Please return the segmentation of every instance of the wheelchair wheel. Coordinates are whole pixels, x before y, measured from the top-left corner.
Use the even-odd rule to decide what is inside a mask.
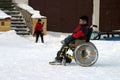
[[[77,64],[81,65],[79,66],[87,67],[91,66],[96,63],[96,62],[98,59],[98,51],[94,44],[90,42],[84,42],[86,43],[82,43],[78,46],[77,47],[75,50],[73,55]]]

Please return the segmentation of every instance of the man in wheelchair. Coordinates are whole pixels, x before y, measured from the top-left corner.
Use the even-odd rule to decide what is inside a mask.
[[[81,40],[86,40],[84,41],[89,42],[90,34],[91,34],[90,31],[90,26],[88,24],[88,17],[86,16],[82,16],[81,18],[80,16],[79,24],[74,31],[73,34],[64,39],[64,41],[62,41],[63,45],[59,51],[58,52],[56,57],[54,61],[50,62],[49,63],[49,64],[54,65],[61,65],[64,58],[64,54],[65,56],[68,49],[68,47],[66,51],[66,46],[67,46],[72,42],[78,39]],[[71,63],[72,60],[69,56],[69,55],[65,57],[66,59],[66,63]]]

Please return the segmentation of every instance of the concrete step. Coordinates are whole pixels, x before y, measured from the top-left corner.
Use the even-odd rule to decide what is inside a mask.
[[[12,3],[12,0],[0,0],[0,2],[7,2]]]
[[[1,8],[1,10],[5,11],[9,11],[7,10],[11,11],[15,11],[17,9],[14,7],[12,8]]]
[[[11,23],[25,23],[25,21],[11,21]]]
[[[14,17],[10,18],[13,19],[23,19],[24,20],[23,16],[22,18],[16,17]]]
[[[27,28],[13,28],[13,27],[10,29],[17,31],[29,31],[29,29]]]
[[[24,25],[11,25],[12,27],[19,28],[26,28],[28,26]]]
[[[15,22],[20,21],[25,21],[23,19],[15,18],[14,19],[13,17],[12,22],[15,21],[13,22],[17,21]]]
[[[0,1],[0,7],[6,9],[10,10],[10,9],[15,7],[14,4],[13,6],[11,2],[11,4],[6,2],[7,3],[1,3]]]
[[[30,32],[28,31],[17,31],[15,32],[19,35],[30,35]]]
[[[11,23],[11,25],[27,25],[24,23]]]
[[[19,15],[10,15],[11,17],[16,18],[23,18],[23,16]]]
[[[20,11],[14,11],[4,10],[4,12],[10,15],[16,14],[20,14]]]
[[[25,25],[26,23],[22,21],[20,22],[16,22],[18,21],[14,22],[16,21],[10,23],[13,25],[15,24],[16,26],[17,24],[21,25]]]

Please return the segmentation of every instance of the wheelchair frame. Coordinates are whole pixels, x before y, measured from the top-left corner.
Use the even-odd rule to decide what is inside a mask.
[[[90,42],[86,42],[85,40],[75,40],[75,41],[71,43],[67,46],[64,47],[65,51],[65,53],[64,51],[62,58],[63,56],[63,63],[65,67],[66,65],[66,58],[65,60],[66,55],[68,55],[67,52],[69,49],[73,51],[73,55],[71,56],[69,55],[68,57],[71,59],[74,59],[78,65],[79,64],[81,66],[86,67],[93,66],[91,65],[95,64],[98,59],[98,51],[94,44]],[[82,63],[84,64],[80,63],[80,60],[79,62],[76,56],[78,54],[77,51],[78,51],[80,47],[87,45],[90,47],[91,47],[91,49],[95,50],[93,56],[95,55],[94,59],[91,59],[93,60],[89,62],[89,65],[88,63],[86,64]],[[83,57],[83,59],[87,61],[87,59]],[[92,53],[91,52],[91,54],[92,54]]]

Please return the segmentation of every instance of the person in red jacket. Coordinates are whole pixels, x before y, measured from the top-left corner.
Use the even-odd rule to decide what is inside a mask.
[[[49,62],[49,64],[54,65],[58,65],[62,63],[63,57],[61,57],[62,53],[63,51],[64,53],[64,47],[68,45],[73,41],[77,39],[89,41],[88,38],[90,26],[88,24],[88,17],[86,16],[82,16],[81,18],[80,16],[79,24],[74,31],[73,34],[64,39],[64,41],[62,41],[63,45],[61,49],[59,50],[55,59],[55,61]],[[66,62],[67,62],[67,61],[66,60]]]
[[[36,35],[36,44],[38,41],[40,35],[41,37],[41,42],[44,43],[43,34],[43,24],[41,23],[41,19],[39,19],[35,27],[35,30],[34,35]]]

